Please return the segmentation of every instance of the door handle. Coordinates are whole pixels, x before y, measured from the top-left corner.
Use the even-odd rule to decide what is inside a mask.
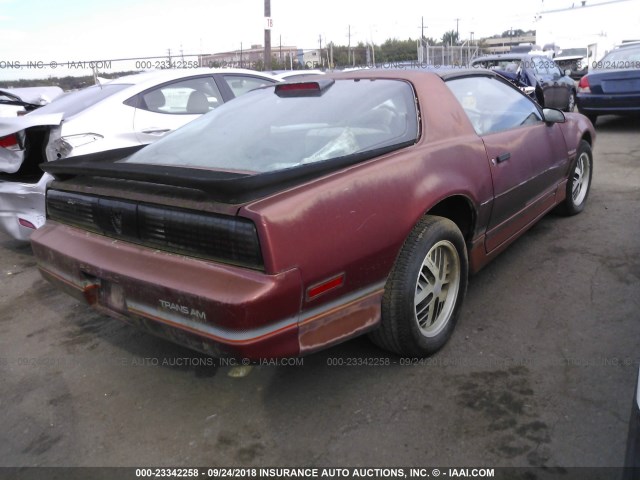
[[[511,158],[511,154],[507,152],[497,156],[494,161],[494,162],[498,164],[508,160]]]
[[[148,129],[142,130],[142,133],[146,134],[155,135],[161,135],[170,131],[172,130],[170,129],[150,128]]]

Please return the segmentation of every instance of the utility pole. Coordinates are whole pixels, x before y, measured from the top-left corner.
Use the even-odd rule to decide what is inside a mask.
[[[169,49],[171,48],[167,49],[168,54],[168,58],[169,64],[170,65],[172,60],[171,59],[171,49]]]
[[[271,70],[272,66],[271,57],[271,25],[265,25],[264,38],[264,69],[267,71]],[[264,10],[265,21],[266,23],[271,16],[271,9],[270,0],[264,0]]]
[[[456,18],[456,41],[459,41],[459,22],[460,18]]]
[[[351,63],[351,33],[350,24],[348,27],[348,64]]]
[[[424,24],[424,16],[422,16],[421,19],[421,26],[419,27],[421,30],[421,34],[420,43],[421,53],[418,59],[422,61],[423,63],[426,60],[426,64],[429,64],[429,51],[427,43],[424,34],[424,29],[427,28]],[[426,59],[425,58],[424,54],[426,50]]]
[[[334,67],[333,50],[333,41],[331,41],[330,46],[330,56],[329,67],[332,71]]]
[[[319,35],[319,67],[322,68],[322,62],[323,64],[322,55],[322,37],[320,33]]]

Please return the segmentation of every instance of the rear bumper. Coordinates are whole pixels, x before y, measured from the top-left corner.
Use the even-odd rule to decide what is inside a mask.
[[[625,115],[640,114],[640,93],[636,94],[613,95],[601,94],[584,94],[578,93],[577,98],[577,105],[579,112],[588,115],[603,115],[608,114]]]
[[[29,241],[31,234],[45,223],[45,195],[46,185],[50,178],[46,173],[38,183],[33,184],[7,181],[0,181],[0,230],[16,240]],[[31,224],[34,228],[24,226]]]
[[[340,298],[303,308],[304,290],[299,269],[291,269],[275,275],[159,251],[87,232],[48,220],[45,225],[32,235],[32,247],[43,277],[71,295],[105,313],[172,341],[213,356],[253,359],[287,357],[309,354],[362,334],[379,325],[384,281],[360,290],[347,292]]]
[[[32,246],[42,275],[64,291],[106,313],[173,341],[214,356],[229,356],[254,359],[269,357],[299,356],[298,320],[302,296],[301,283],[298,270],[291,270],[275,275],[180,256],[118,241],[48,221],[45,226],[32,235]]]

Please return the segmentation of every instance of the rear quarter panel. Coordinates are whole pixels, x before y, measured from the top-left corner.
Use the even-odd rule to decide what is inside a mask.
[[[240,214],[251,218],[256,222],[264,251],[267,272],[277,272],[295,267],[299,269],[305,289],[339,273],[345,273],[344,286],[314,301],[321,303],[386,280],[401,247],[413,227],[432,206],[452,195],[463,195],[476,211],[491,200],[493,193],[488,161],[482,141],[475,133],[456,99],[439,77],[423,75],[413,79],[422,118],[421,138],[416,145],[368,161],[242,207]]]

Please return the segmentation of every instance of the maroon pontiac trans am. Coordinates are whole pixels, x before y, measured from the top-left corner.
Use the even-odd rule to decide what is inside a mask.
[[[496,73],[474,69],[470,71],[359,71],[260,88],[198,119],[161,140],[138,151],[121,150],[47,163],[42,167],[56,178],[47,192],[47,223],[31,237],[42,276],[103,312],[210,355],[257,358],[305,355],[365,333],[380,347],[405,356],[427,356],[439,350],[451,336],[465,296],[468,275],[482,267],[552,209],[569,216],[585,207],[593,171],[592,147],[596,133],[583,115],[542,108]]]

